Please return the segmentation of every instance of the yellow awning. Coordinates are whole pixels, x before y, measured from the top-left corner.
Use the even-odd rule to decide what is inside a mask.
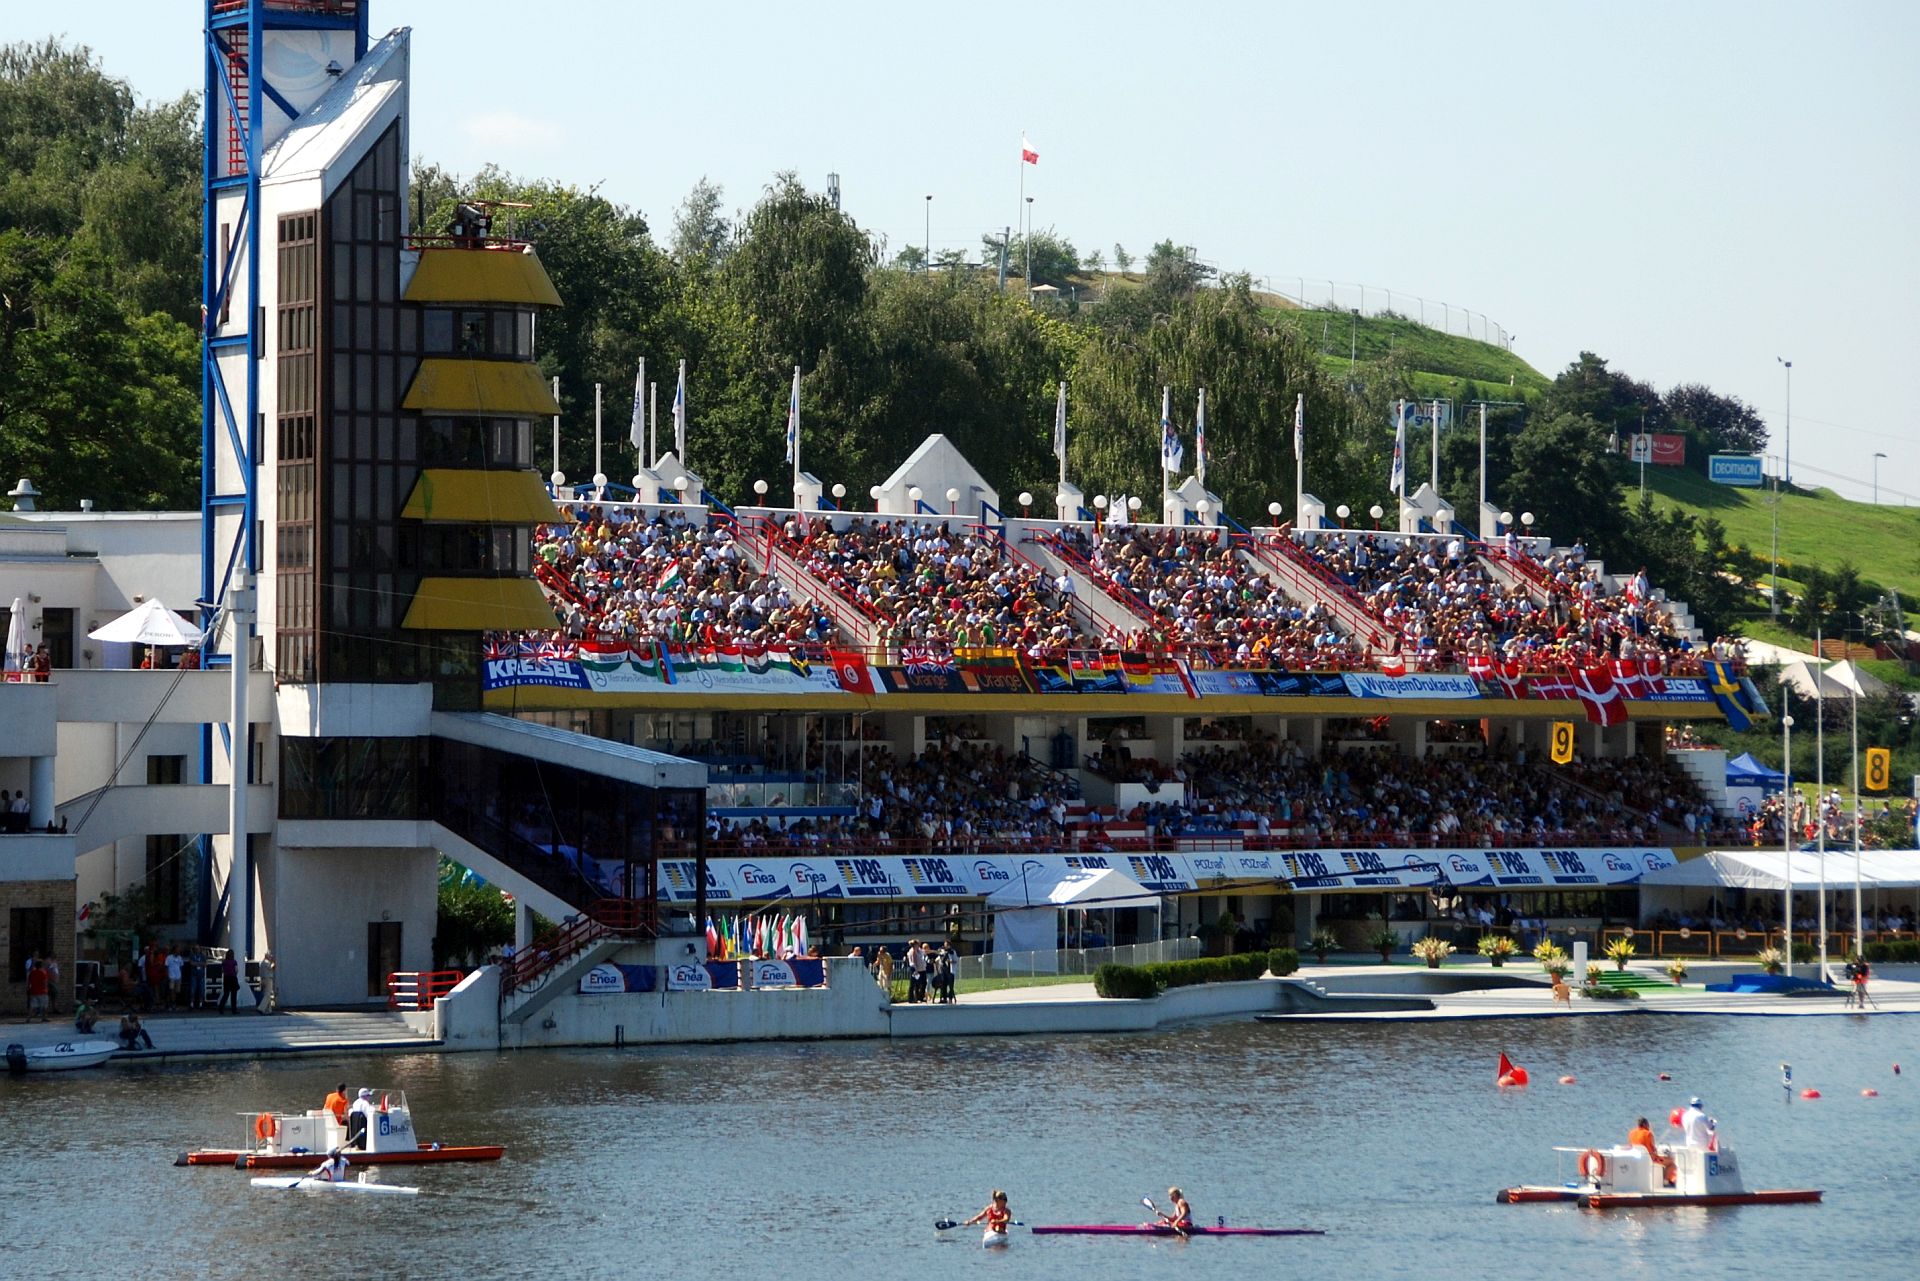
[[[414,412],[529,417],[548,417],[561,412],[550,388],[533,363],[434,357],[422,358],[417,374],[403,401],[403,408]]]
[[[401,512],[403,518],[431,521],[455,521],[502,525],[526,525],[560,522],[563,518],[538,476],[528,471],[491,471],[440,469],[425,469]]]
[[[401,625],[404,629],[446,631],[522,630],[550,630],[558,625],[556,614],[536,582],[530,578],[472,578],[424,577]]]
[[[439,247],[424,249],[403,297],[405,302],[430,304],[457,303],[557,306],[562,303],[544,267],[531,249],[524,250]]]

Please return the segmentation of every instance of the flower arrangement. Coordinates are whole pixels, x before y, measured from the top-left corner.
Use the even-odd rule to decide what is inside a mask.
[[[1502,967],[1507,959],[1516,954],[1518,949],[1512,938],[1503,934],[1488,934],[1480,937],[1477,944],[1477,953],[1488,959],[1493,967]]]
[[[1617,970],[1624,971],[1628,962],[1637,954],[1631,939],[1623,937],[1614,940],[1606,945],[1604,953],[1607,958],[1615,963]]]
[[[1426,961],[1429,968],[1438,968],[1444,958],[1452,954],[1456,950],[1451,943],[1434,936],[1427,936],[1415,942],[1410,949],[1413,954]]]
[[[1378,952],[1383,963],[1388,961],[1393,950],[1399,947],[1401,940],[1399,935],[1390,929],[1383,927],[1369,936],[1367,941],[1369,946]]]
[[[1585,985],[1589,987],[1598,987],[1604,974],[1604,966],[1598,962],[1589,962],[1586,968]]]
[[[1785,965],[1785,955],[1779,948],[1769,947],[1759,952],[1755,958],[1767,974],[1773,975],[1781,973]]]
[[[1664,970],[1672,983],[1678,985],[1683,983],[1688,976],[1688,967],[1683,960],[1675,959],[1668,962]]]
[[[1540,962],[1544,971],[1557,977],[1565,975],[1570,968],[1566,951],[1548,940],[1544,939],[1532,951],[1533,957]]]

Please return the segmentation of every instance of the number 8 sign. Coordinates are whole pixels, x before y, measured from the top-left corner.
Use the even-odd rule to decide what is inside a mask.
[[[1886,791],[1890,787],[1891,757],[1890,750],[1885,748],[1869,748],[1865,754],[1866,765],[1864,785],[1867,791]]]

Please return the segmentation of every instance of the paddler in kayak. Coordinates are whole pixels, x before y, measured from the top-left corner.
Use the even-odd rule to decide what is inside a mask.
[[[1004,1242],[1011,1219],[1007,1193],[996,1188],[991,1194],[989,1204],[978,1213],[964,1222],[963,1227],[985,1222],[985,1238],[990,1241]]]
[[[1171,1210],[1158,1212],[1158,1219],[1161,1224],[1172,1229],[1182,1237],[1186,1237],[1192,1227],[1193,1219],[1191,1207],[1179,1188],[1173,1187],[1168,1189],[1167,1194]]]
[[[307,1177],[337,1183],[346,1181],[349,1162],[340,1148],[336,1147],[330,1151],[328,1158]]]

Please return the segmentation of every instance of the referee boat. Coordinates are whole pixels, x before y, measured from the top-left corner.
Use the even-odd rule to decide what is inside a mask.
[[[240,1114],[247,1138],[243,1147],[232,1149],[201,1149],[179,1155],[175,1166],[217,1166],[257,1170],[310,1168],[317,1159],[338,1147],[357,1165],[421,1164],[445,1162],[473,1162],[499,1160],[505,1152],[501,1145],[455,1145],[419,1142],[405,1093],[397,1090],[370,1091],[368,1112],[349,1115],[343,1126],[328,1109],[319,1108],[300,1113],[249,1112]]]
[[[1598,1148],[1555,1147],[1563,1176],[1570,1160],[1575,1177],[1557,1184],[1512,1186],[1497,1193],[1497,1203],[1573,1202],[1590,1209],[1672,1206],[1729,1206],[1819,1202],[1823,1191],[1810,1189],[1747,1189],[1736,1154],[1729,1148],[1717,1145],[1707,1148],[1674,1147],[1670,1153],[1673,1170],[1670,1184],[1664,1164],[1639,1145]]]

